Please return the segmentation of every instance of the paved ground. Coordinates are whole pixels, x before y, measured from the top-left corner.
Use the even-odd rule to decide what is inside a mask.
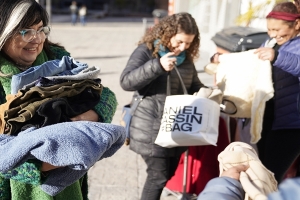
[[[69,22],[70,16],[52,16],[52,30],[50,38],[53,42],[58,42],[64,46],[76,60],[87,63],[91,66],[101,66],[101,77],[103,85],[107,86],[115,92],[119,103],[118,108],[112,123],[119,124],[121,114],[122,106],[130,101],[132,93],[123,91],[119,85],[119,80],[120,74],[125,66],[129,56],[136,46],[143,33],[144,27],[141,18],[116,18],[90,19],[85,27],[79,25],[71,26]],[[89,172],[89,196],[90,200],[138,200],[146,177],[146,169],[145,164],[140,156],[129,150],[127,146],[123,146],[114,156],[100,161],[93,166]],[[200,80],[208,85],[212,85],[212,77],[203,73],[199,73]],[[164,200],[172,200],[179,199],[172,195],[161,198]],[[203,66],[196,66],[199,71],[203,70]]]

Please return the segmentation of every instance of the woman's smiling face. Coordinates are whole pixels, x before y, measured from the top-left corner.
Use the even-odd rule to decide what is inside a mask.
[[[7,40],[4,45],[1,51],[3,51],[16,63],[20,65],[27,66],[31,66],[43,49],[43,46],[45,41],[45,37],[41,37],[41,35],[37,34],[32,41],[28,42],[25,42],[22,37],[22,35],[18,32]],[[37,24],[30,27],[26,27],[26,29],[33,29],[37,31],[38,30],[42,27],[43,27],[43,23],[42,21]]]
[[[195,35],[190,35],[183,33],[178,33],[170,39],[170,43],[169,43],[168,47],[170,51],[175,53],[175,56],[179,55],[181,52],[189,48],[194,39]]]
[[[277,42],[277,44],[281,45],[293,38],[299,33],[299,21],[297,20],[291,28],[285,21],[277,19],[269,18],[267,20],[268,35],[272,38],[275,38]]]

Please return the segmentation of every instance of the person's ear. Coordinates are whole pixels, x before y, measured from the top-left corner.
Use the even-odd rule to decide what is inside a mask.
[[[295,28],[296,30],[300,30],[300,20],[298,19],[296,19],[295,24]]]

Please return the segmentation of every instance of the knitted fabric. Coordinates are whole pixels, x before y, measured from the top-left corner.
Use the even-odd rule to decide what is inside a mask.
[[[0,64],[1,62],[0,70],[2,74],[9,75],[13,75],[21,72],[18,68],[13,65],[13,63],[6,59],[2,56],[0,54]],[[11,76],[0,76],[0,80],[1,84],[3,87],[5,94],[10,94],[11,88]],[[5,99],[5,96],[4,97]]]
[[[111,122],[116,111],[117,105],[118,105],[116,97],[114,93],[109,88],[105,87],[103,87],[103,88],[100,99],[100,103],[97,104],[94,109],[95,109],[96,113],[101,117],[101,122],[107,123],[111,123]]]
[[[70,53],[63,49],[59,47],[51,46],[50,45],[50,49],[53,54],[53,59],[52,57],[47,60],[58,59],[62,59],[63,56],[70,56]],[[39,65],[43,63],[39,63],[38,65]],[[35,65],[34,65],[32,66],[37,66]]]
[[[49,195],[43,191],[40,187],[36,187],[32,185],[28,184],[26,184],[15,181],[12,180],[12,190],[16,191],[17,190],[19,191],[17,192],[12,194],[12,198],[11,199],[21,200],[25,199],[32,200],[83,200],[87,198],[83,196],[81,192],[81,184],[82,180],[77,181],[73,184],[64,189],[62,192],[55,196],[54,197]]]
[[[41,162],[40,162],[36,160],[30,160],[26,162],[26,165],[21,165],[20,167],[10,170],[5,173],[4,173],[0,175],[6,179],[10,179],[12,178],[18,182],[29,183],[33,185],[38,185],[39,183],[40,176],[40,172],[35,169],[38,168],[38,170],[41,166]]]
[[[9,200],[11,199],[10,192],[10,184],[9,180],[4,178],[0,176],[0,200]]]
[[[19,167],[2,174],[0,174],[0,200],[9,200],[11,199],[11,195],[10,190],[11,192],[10,184],[10,180],[8,179],[13,178],[17,181],[21,183],[32,183],[30,184],[35,185],[39,184],[40,177],[40,173],[38,169],[41,167],[41,162],[40,162],[36,160],[32,160],[27,162]]]

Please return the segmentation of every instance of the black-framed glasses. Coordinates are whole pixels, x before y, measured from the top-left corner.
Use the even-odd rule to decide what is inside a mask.
[[[29,29],[24,29],[19,31],[20,35],[21,34],[23,41],[27,42],[31,42],[36,36],[37,38],[37,34],[41,39],[45,39],[50,33],[50,27],[48,26],[43,26],[45,27],[41,27],[39,30]]]

